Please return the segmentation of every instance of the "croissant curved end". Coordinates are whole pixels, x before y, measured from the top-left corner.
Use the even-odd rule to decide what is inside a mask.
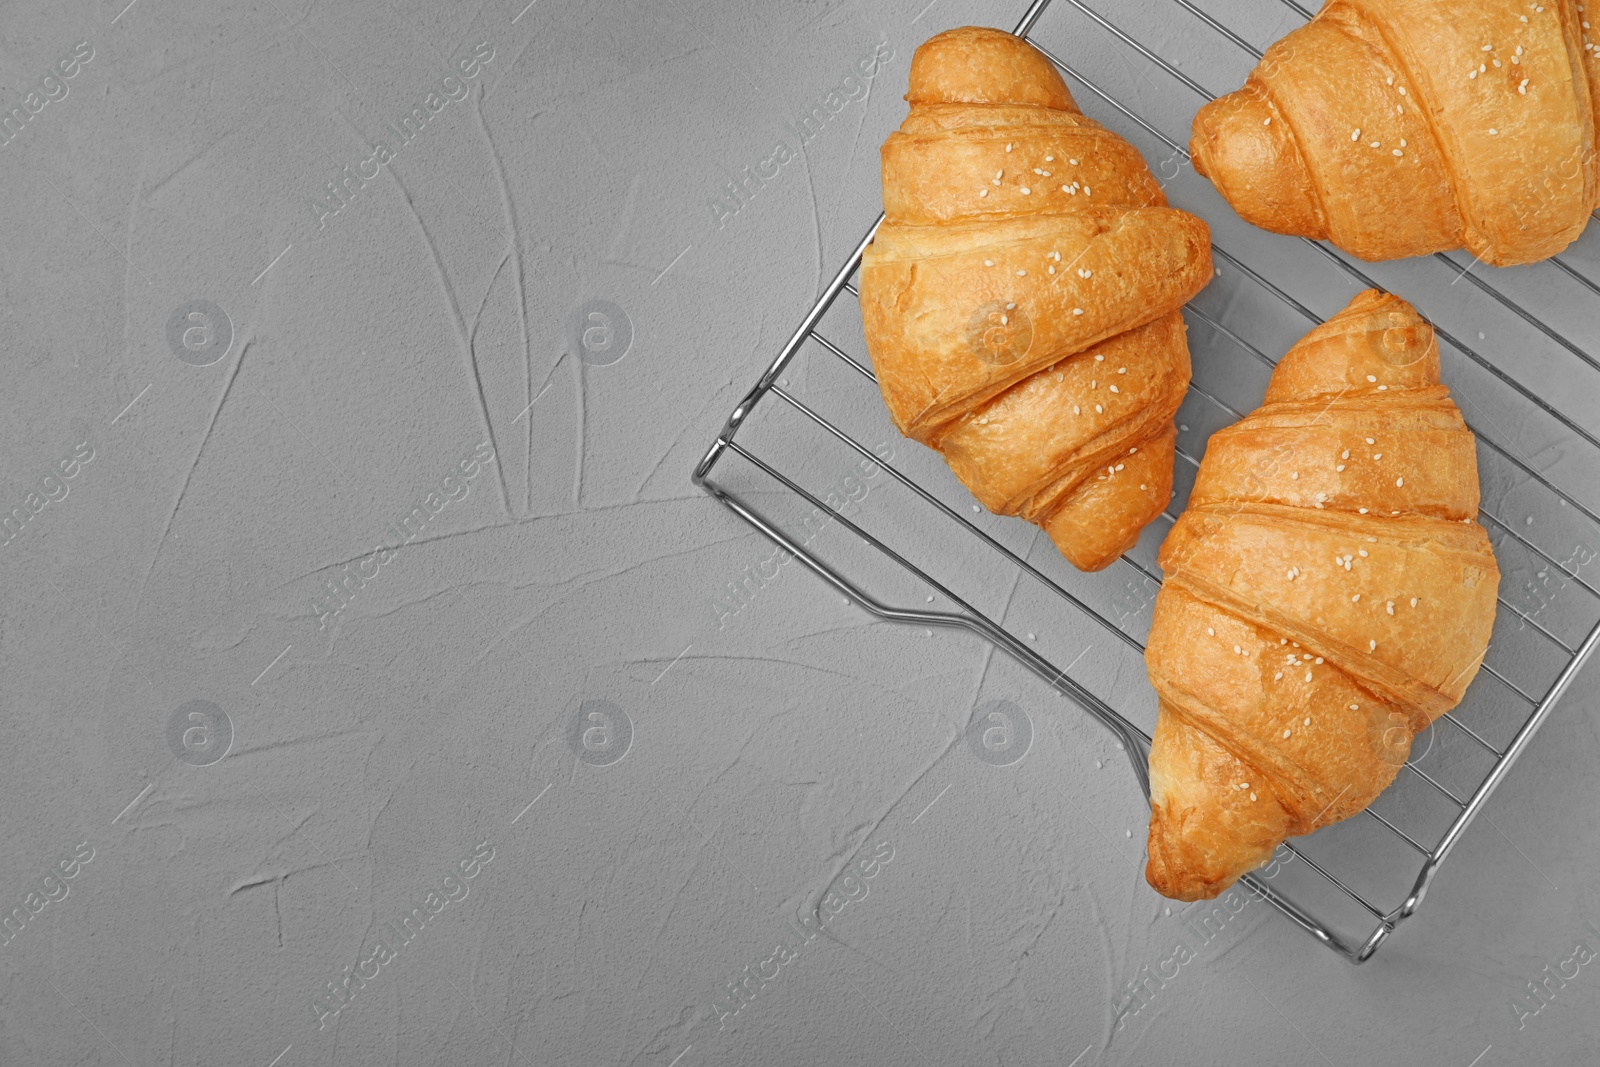
[[[1046,57],[1020,38],[1003,31],[978,27],[963,27],[943,32],[920,45],[913,57],[907,101],[914,106],[932,104],[993,104],[1032,105],[1073,112],[1079,110],[1058,71]]]
[[[1209,179],[1240,216],[1252,225],[1274,232],[1320,240],[1328,236],[1320,206],[1312,199],[1310,177],[1292,137],[1281,121],[1273,125],[1274,112],[1263,90],[1249,83],[1243,90],[1220,97],[1201,108],[1194,121],[1190,151],[1196,172]]]

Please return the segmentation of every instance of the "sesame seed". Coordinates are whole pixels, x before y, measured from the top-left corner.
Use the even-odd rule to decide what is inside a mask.
[[[1027,186],[1022,186],[1019,191],[1024,195],[1030,195],[1031,189]]]
[[[1376,647],[1376,640],[1369,640],[1369,651],[1375,651]]]
[[[1488,132],[1491,135],[1497,135],[1498,131],[1497,128],[1490,128]]]
[[[1353,703],[1349,705],[1350,710],[1359,710],[1359,705]]]
[[[1118,368],[1117,372],[1120,376],[1126,374],[1126,367],[1122,367]],[[1136,449],[1132,449],[1129,451],[1136,451]]]
[[[1263,122],[1263,126],[1269,126],[1271,122],[1271,116],[1265,118]]]
[[[1299,475],[1297,471],[1290,473],[1291,480],[1298,480]]]
[[[1346,469],[1344,464],[1340,464],[1335,467],[1336,472],[1342,472]]]
[[[1311,719],[1308,717],[1306,717],[1303,722],[1303,725],[1308,726],[1311,724]]]
[[[1073,195],[1074,192],[1070,185],[1065,185],[1065,184],[1061,186],[1062,191],[1069,194],[1069,195]]]
[[[1104,359],[1104,354],[1095,354],[1095,362],[1102,362]]]
[[[1358,514],[1367,514],[1369,509],[1362,507],[1358,509]]]
[[[1492,44],[1486,44],[1480,49],[1484,52],[1490,52],[1493,48]]]
[[[1358,141],[1360,136],[1360,130],[1361,129],[1357,128],[1352,131],[1351,138],[1352,142]]]
[[[1417,607],[1419,602],[1418,598],[1414,597],[1410,599],[1410,606],[1413,608]]]
[[[1347,460],[1350,458],[1350,449],[1344,449],[1341,454],[1341,458]]]
[[[1046,154],[1045,158],[1045,162],[1049,162],[1054,160],[1054,156]]]
[[[1358,593],[1359,594],[1355,594],[1351,597],[1352,603],[1356,603],[1360,601],[1362,595]]]
[[[1368,374],[1366,378],[1369,383],[1375,383],[1378,379],[1373,375]]]
[[[1365,438],[1365,443],[1370,445],[1375,443],[1375,439],[1369,437]]]
[[[1005,152],[1010,153],[1013,149],[1013,144],[1009,143],[1006,145]]]
[[[1282,736],[1282,739],[1289,739],[1291,735],[1292,731],[1288,729],[1284,729]]]
[[[1069,163],[1074,166],[1078,166],[1078,159],[1069,159]]]
[[[1254,802],[1257,800],[1257,794],[1251,791],[1250,796],[1251,801]]]
[[[1083,191],[1086,196],[1092,195],[1090,187],[1086,185],[1083,186]]]
[[[1026,271],[1020,268],[1015,274],[1020,277],[1026,276]]]
[[[1315,660],[1314,662],[1319,665],[1324,664],[1324,658],[1319,656]]]
[[[1115,470],[1119,471],[1124,470],[1125,464],[1121,463],[1115,464]]]
[[[1403,477],[1401,477],[1396,479],[1396,487],[1403,487],[1404,483]]]
[[[1403,85],[1398,88],[1398,93],[1402,96],[1407,96],[1407,90]]]
[[[1312,672],[1308,669],[1305,675],[1304,681],[1308,683],[1312,681]]]
[[[1075,415],[1081,414],[1081,409],[1079,405],[1074,405],[1073,410]]]
[[[1370,143],[1370,147],[1375,148],[1381,147],[1381,141],[1374,141]]]
[[[1235,654],[1242,654],[1242,648],[1236,644],[1232,647]]]
[[[1528,79],[1524,78],[1518,86],[1518,93],[1522,95],[1526,95],[1526,88],[1528,83]]]
[[[988,189],[981,189],[978,194],[980,198],[985,198],[988,194]]]
[[[1145,484],[1141,483],[1139,487],[1142,491],[1147,489],[1147,486]]]
[[[1084,314],[1083,308],[1077,308],[1075,307],[1072,312],[1074,316],[1080,316]]]
[[[1275,682],[1282,679],[1283,671],[1276,671],[1274,677]]]
[[[1119,388],[1114,384],[1110,386],[1110,391],[1113,393],[1119,393]]]
[[[1215,632],[1214,627],[1207,626],[1207,632],[1209,636],[1215,636]]]
[[[1053,275],[1056,273],[1056,269],[1053,265],[1047,268],[1048,274]]]
[[[1103,413],[1103,406],[1097,403],[1095,407],[1097,413]]]
[[[987,258],[984,262],[985,266],[990,267],[994,266],[994,262]]]
[[[1402,148],[1409,146],[1405,138],[1401,138],[1399,143]]]
[[[1386,610],[1388,615],[1393,616],[1395,612],[1394,611],[1394,605],[1392,601],[1386,602]]]
[[[1401,149],[1396,148],[1392,150],[1392,154],[1396,157],[1403,157],[1404,153]]]

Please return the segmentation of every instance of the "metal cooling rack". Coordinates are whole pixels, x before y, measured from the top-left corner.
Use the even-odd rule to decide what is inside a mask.
[[[1059,66],[1084,110],[1135,143],[1152,160],[1172,202],[1211,222],[1219,277],[1185,308],[1196,375],[1180,415],[1178,469],[1171,508],[1113,568],[1092,576],[1074,571],[1027,523],[983,514],[934,454],[899,438],[888,424],[861,339],[856,288],[851,282],[881,214],[750,392],[740,402],[692,475],[696,483],[852,602],[881,619],[919,626],[961,628],[984,637],[1086,711],[1119,740],[1145,793],[1154,696],[1090,667],[1056,666],[1088,632],[1143,681],[1142,650],[1158,573],[1154,552],[1186,500],[1208,434],[1256,407],[1278,354],[1363,287],[1387,288],[1407,296],[1436,324],[1447,382],[1477,436],[1484,507],[1479,516],[1493,538],[1503,574],[1493,642],[1464,703],[1418,738],[1404,774],[1363,814],[1285,845],[1292,858],[1272,881],[1253,873],[1242,880],[1305,931],[1357,964],[1364,961],[1420,904],[1436,872],[1600,641],[1600,588],[1580,573],[1600,549],[1600,438],[1584,426],[1600,419],[1600,315],[1600,226],[1554,261],[1500,272],[1450,254],[1396,264],[1356,264],[1329,246],[1262,233],[1245,225],[1188,166],[1184,143],[1194,108],[1213,94],[1183,69],[1215,71],[1228,88],[1239,86],[1266,44],[1312,15],[1293,0],[1230,0],[1238,30],[1214,12],[1228,0],[1171,0],[1172,9],[1118,13],[1145,26],[1118,26],[1082,0],[1062,0],[1048,26],[1039,22],[1052,0],[1034,0],[1015,29]],[[823,486],[829,456],[890,476],[882,491],[856,509]],[[820,513],[831,524],[830,557],[848,556],[895,596],[875,595],[821,554],[812,520]],[[892,461],[863,442],[876,436],[905,449]],[[892,606],[921,594],[950,610]],[[1495,351],[1512,356],[1491,361],[1478,351],[1493,330]],[[1165,58],[1139,38],[1166,40],[1176,59]],[[1096,66],[1082,71],[1059,58],[1067,53]],[[740,490],[711,478],[718,467]]]

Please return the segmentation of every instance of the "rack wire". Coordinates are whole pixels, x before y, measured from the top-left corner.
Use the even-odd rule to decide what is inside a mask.
[[[694,482],[851,602],[879,618],[915,626],[965,629],[989,641],[1079,706],[1117,738],[1148,798],[1148,757],[1153,700],[1088,669],[1059,668],[1024,626],[1111,635],[1114,655],[1141,658],[1153,592],[1160,583],[1154,552],[1186,500],[1208,434],[1256,407],[1278,353],[1344,303],[1355,288],[1387,288],[1407,294],[1435,324],[1449,384],[1477,438],[1484,505],[1479,517],[1493,538],[1503,575],[1493,640],[1480,673],[1461,706],[1420,737],[1396,783],[1361,815],[1286,844],[1296,875],[1279,881],[1252,874],[1242,880],[1303,930],[1354,963],[1363,963],[1420,904],[1440,867],[1600,642],[1600,587],[1581,573],[1600,548],[1600,439],[1584,423],[1600,424],[1600,328],[1582,302],[1600,297],[1600,232],[1543,265],[1481,276],[1458,253],[1398,264],[1358,264],[1325,245],[1264,234],[1243,224],[1187,166],[1189,152],[1169,130],[1213,96],[1184,66],[1226,69],[1237,86],[1262,49],[1197,0],[1171,0],[1170,17],[1131,11],[1187,55],[1170,60],[1082,0],[1061,0],[1049,26],[1039,24],[1053,0],[1034,0],[1014,29],[1062,70],[1084,110],[1130,139],[1154,160],[1170,199],[1211,222],[1219,277],[1185,308],[1196,379],[1181,413],[1173,504],[1132,550],[1099,576],[1072,571],[1025,523],[988,516],[924,449],[892,461],[862,441],[873,431],[890,435],[869,363],[851,352],[861,336],[853,277],[883,218],[881,213],[758,381],[739,403],[693,473]],[[813,527],[768,514],[795,507],[822,515],[869,549],[879,583],[949,608],[898,607],[815,549]],[[837,495],[815,486],[820,454],[829,449],[865,470],[886,472],[899,492],[850,518]],[[1066,63],[1056,38],[1093,39],[1094,73]],[[740,493],[711,475],[734,456],[762,488]],[[1312,14],[1294,0],[1235,0],[1234,8],[1256,4],[1302,22]],[[783,461],[764,458],[749,440],[762,420],[772,423],[768,453],[783,452]],[[974,601],[995,600],[989,579],[1010,573],[1012,591],[986,611]],[[1480,352],[1489,329],[1499,350],[1515,349],[1518,360],[1491,360]],[[1039,596],[1028,612],[1014,598],[1022,581]],[[784,375],[804,377],[814,396],[804,396]]]

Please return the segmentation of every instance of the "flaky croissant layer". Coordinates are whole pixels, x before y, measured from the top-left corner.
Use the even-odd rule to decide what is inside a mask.
[[[1360,812],[1388,786],[1408,756],[1413,736],[1459,703],[1485,654],[1494,620],[1499,574],[1487,534],[1476,521],[1479,498],[1474,439],[1439,379],[1438,348],[1432,329],[1407,302],[1369,290],[1291,349],[1274,372],[1263,407],[1210,439],[1188,507],[1166,539],[1158,559],[1165,574],[1145,652],[1149,676],[1161,699],[1150,759],[1152,802],[1147,879],[1164,896],[1185,900],[1214,897],[1246,872],[1267,862],[1279,843]]]
[[[1365,260],[1384,260],[1463,248],[1495,266],[1534,262],[1556,254],[1578,237],[1599,200],[1600,43],[1577,0],[1511,3],[1500,0],[1330,0],[1316,17],[1269,48],[1242,88],[1207,105],[1195,117],[1191,150],[1195,165],[1247,221],[1275,232],[1327,240]]]
[[[860,294],[867,345],[889,413],[902,433],[943,452],[957,476],[990,510],[1039,523],[1076,567],[1099,570],[1133,545],[1141,529],[1164,509],[1171,494],[1174,415],[1189,385],[1189,358],[1180,307],[1212,277],[1208,228],[1199,219],[1170,207],[1141,157],[1129,143],[1080,113],[1054,65],[1026,42],[1000,31],[967,27],[938,35],[921,45],[912,61],[909,116],[882,148],[885,220],[862,260]]]

